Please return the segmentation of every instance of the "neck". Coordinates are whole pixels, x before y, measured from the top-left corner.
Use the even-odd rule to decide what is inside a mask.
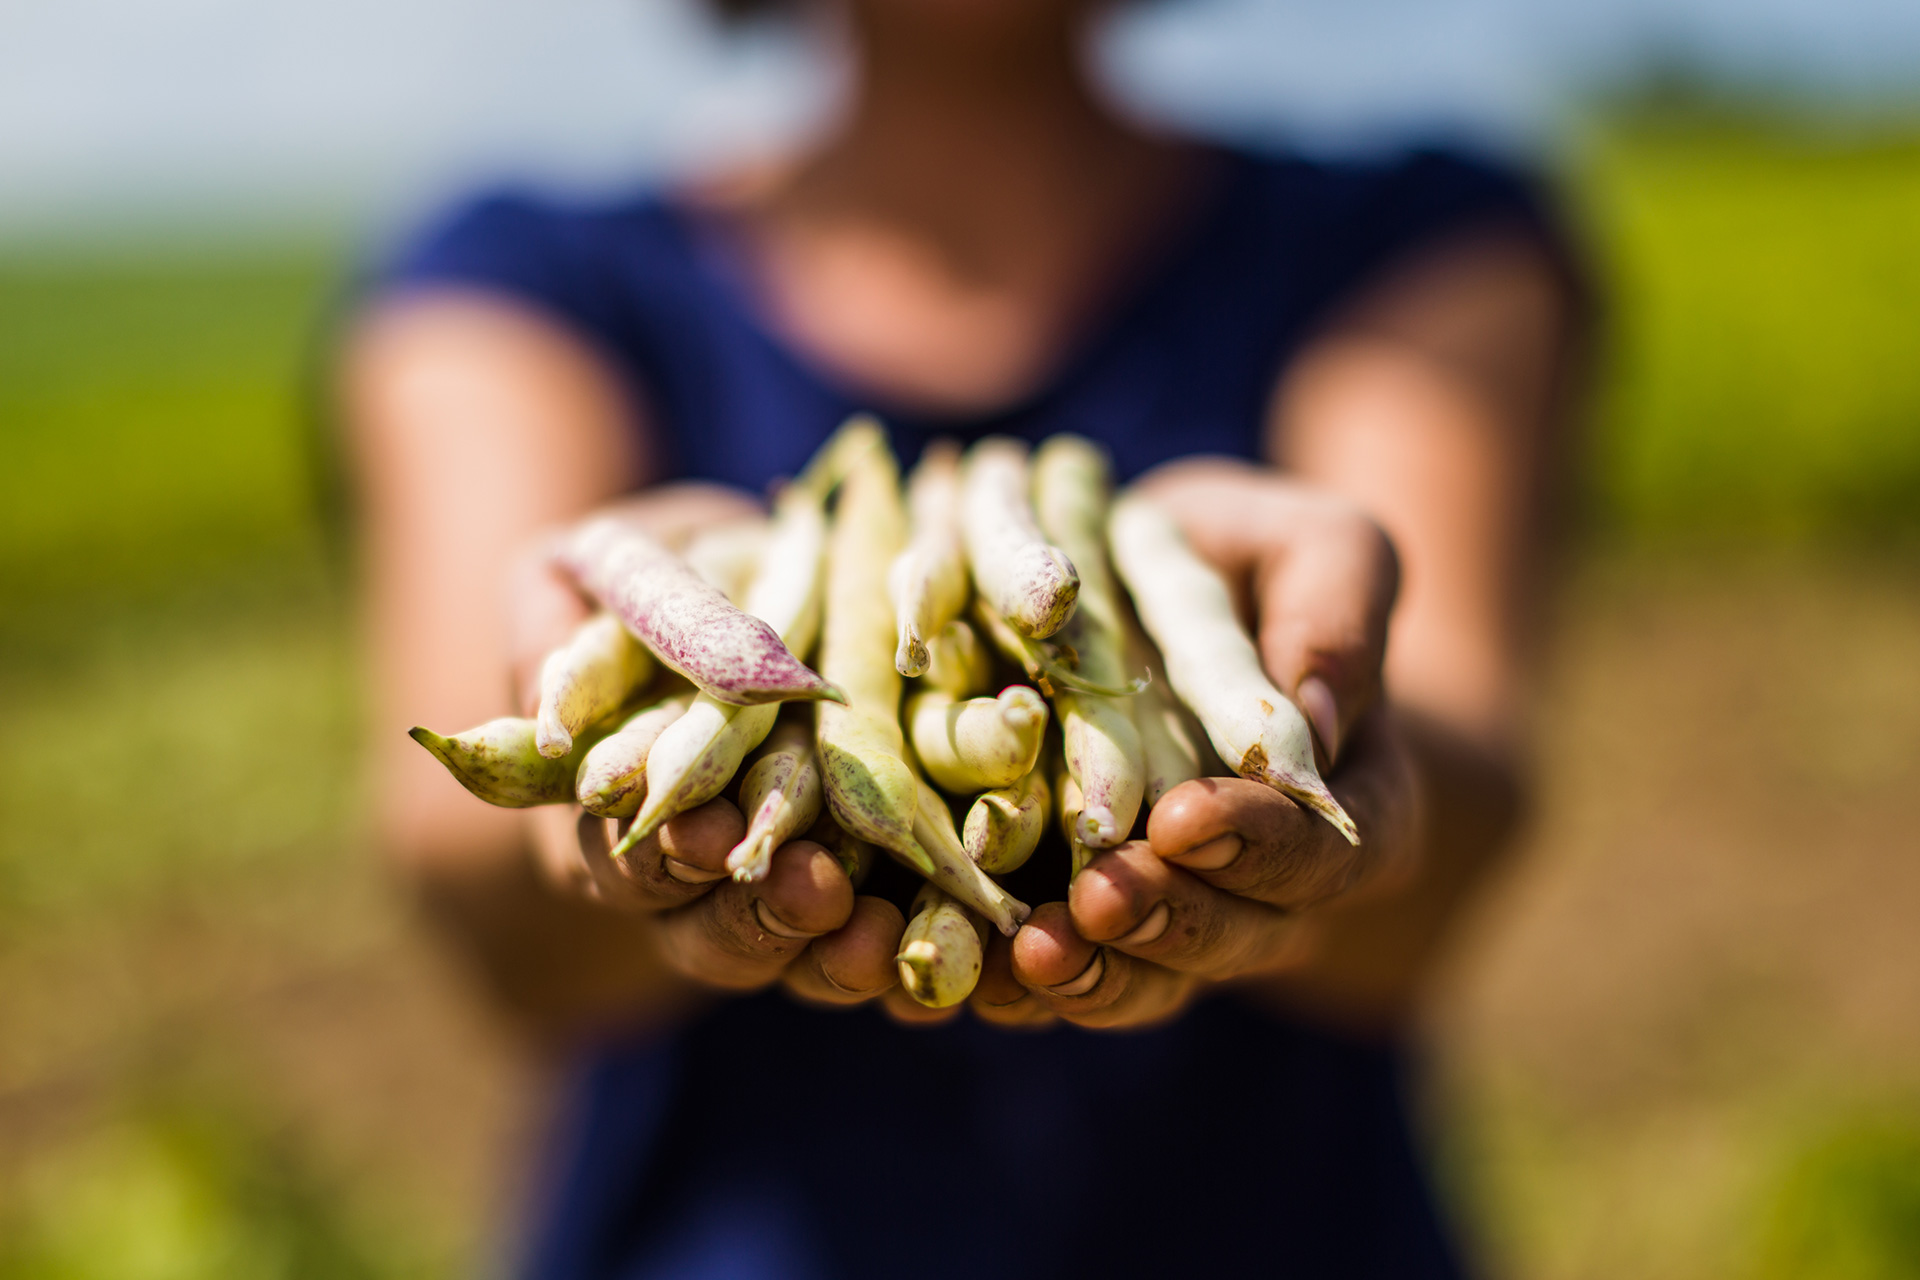
[[[882,0],[852,6],[851,33],[859,72],[841,128],[811,166],[817,175],[873,192],[890,188],[944,201],[944,192],[977,204],[988,192],[1026,189],[1049,173],[1069,180],[1138,147],[1139,137],[1101,102],[1083,69],[1080,16],[1072,6],[1040,0],[1016,0],[1032,9],[993,19],[932,21],[914,10],[917,3],[952,9],[955,0]]]

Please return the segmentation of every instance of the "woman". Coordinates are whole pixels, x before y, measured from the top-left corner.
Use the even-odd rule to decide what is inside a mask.
[[[1254,159],[1147,132],[1108,109],[1082,75],[1079,43],[1097,0],[843,0],[860,67],[841,127],[807,153],[685,190],[585,206],[503,196],[464,209],[402,257],[358,325],[344,370],[369,543],[389,840],[444,926],[508,1006],[537,1026],[590,1044],[525,1270],[540,1277],[1192,1274],[1451,1276],[1458,1268],[1410,1146],[1394,1045],[1445,930],[1511,825],[1524,628],[1577,309],[1546,230],[1515,183],[1440,154],[1350,166]],[[892,987],[899,908],[854,887],[818,845],[788,844],[762,885],[734,885],[719,870],[744,821],[724,799],[673,821],[619,870],[585,857],[566,813],[521,817],[475,804],[400,736],[407,724],[462,725],[529,704],[534,665],[586,606],[525,551],[540,531],[619,497],[658,528],[683,528],[744,510],[854,409],[878,410],[908,463],[933,435],[1085,433],[1169,504],[1197,547],[1248,589],[1269,674],[1309,714],[1331,783],[1364,832],[1357,853],[1272,790],[1234,778],[1190,782],[1153,809],[1144,839],[1103,854],[990,959],[967,1016],[936,1019]]]

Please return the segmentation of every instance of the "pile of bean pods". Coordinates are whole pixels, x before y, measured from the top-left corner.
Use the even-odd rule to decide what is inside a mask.
[[[1056,435],[1034,449],[1007,437],[930,445],[904,485],[884,432],[869,418],[845,424],[774,498],[768,520],[712,529],[671,548],[614,515],[587,520],[557,542],[554,561],[600,609],[543,663],[536,718],[501,718],[449,738],[416,727],[411,734],[478,798],[507,807],[572,803],[621,825],[614,857],[625,857],[671,817],[732,793],[749,825],[726,865],[737,880],[764,878],[776,847],[802,835],[822,841],[858,880],[879,848],[923,877],[897,957],[902,985],[920,1003],[943,1008],[966,998],[979,976],[985,927],[1012,934],[1030,910],[998,881],[1031,859],[1054,821],[1076,872],[1096,851],[1123,843],[1166,791],[1195,776],[1228,770],[1272,786],[1323,816],[1357,844],[1353,825],[1317,774],[1307,719],[1270,683],[1219,574],[1194,553],[1171,518],[1140,493],[1115,493],[1107,454],[1083,437]]]

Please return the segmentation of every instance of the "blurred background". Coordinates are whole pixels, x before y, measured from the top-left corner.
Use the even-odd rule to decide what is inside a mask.
[[[326,338],[357,270],[397,229],[472,182],[509,175],[580,187],[633,182],[790,139],[831,107],[838,77],[830,51],[790,30],[719,33],[678,0],[280,0],[11,0],[0,8],[0,1152],[0,1277],[441,1277],[467,1273],[507,1235],[538,1117],[540,1065],[516,1056],[459,998],[360,839],[354,622],[318,400]],[[1558,183],[1609,298],[1608,337],[1570,551],[1556,577],[1538,718],[1540,801],[1526,845],[1439,983],[1428,1108],[1448,1188],[1492,1274],[1508,1277],[1920,1277],[1920,353],[1920,7],[1909,0],[1191,0],[1121,16],[1099,50],[1114,87],[1143,113],[1258,144],[1364,148],[1410,137],[1462,139],[1530,159]]]

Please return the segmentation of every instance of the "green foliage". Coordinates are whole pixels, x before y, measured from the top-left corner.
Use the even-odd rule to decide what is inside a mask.
[[[318,336],[324,301],[340,268],[335,254],[297,247],[260,257],[140,261],[69,259],[0,261],[0,590],[11,596],[177,580],[186,572],[284,547],[309,533],[311,515],[311,436],[305,429],[305,371]]]
[[[231,1099],[180,1098],[151,1101],[77,1149],[68,1150],[35,1171],[20,1199],[0,1217],[0,1280],[377,1280],[420,1272],[399,1266],[390,1237],[348,1213],[341,1191],[318,1173],[289,1142]]]
[[[13,1089],[67,1049],[59,1096],[112,1088],[122,1055],[158,1031],[147,1000],[194,977],[114,975],[181,950],[153,940],[208,919],[237,939],[273,926],[275,908],[350,951],[355,924],[331,898],[282,903],[305,879],[289,874],[361,857],[353,839],[359,698],[342,601],[318,532],[304,377],[340,267],[335,255],[299,247],[259,258],[0,260],[0,725],[0,1014],[21,1018],[0,1032],[0,1082]],[[312,1142],[267,1119],[286,1105],[268,1097],[256,1108],[217,1088],[176,1089],[151,1097],[151,1073],[126,1066],[136,1094],[107,1102],[108,1124],[75,1124],[71,1108],[50,1107],[65,1141],[48,1152],[0,1158],[0,1280],[308,1280],[432,1274],[412,1222],[363,1219],[365,1196],[318,1173]],[[91,941],[105,954],[78,976],[35,969]],[[84,1048],[108,1027],[113,1037],[99,1055]],[[216,1064],[232,1049],[208,1043]]]
[[[1821,1135],[1790,1158],[1771,1190],[1758,1231],[1762,1243],[1758,1275],[1764,1280],[1909,1280],[1920,1275],[1920,1116],[1858,1120]]]
[[[1591,477],[1601,518],[1610,527],[1648,540],[1681,536],[1859,539],[1920,533],[1920,223],[1920,136],[1852,140],[1720,116],[1663,117],[1637,113],[1599,130],[1575,158],[1572,183],[1598,256],[1612,330]]]

